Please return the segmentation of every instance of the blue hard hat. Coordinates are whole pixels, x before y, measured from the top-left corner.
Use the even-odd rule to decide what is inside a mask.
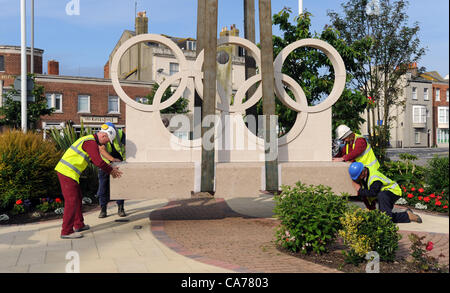
[[[113,128],[114,128],[115,131],[116,129],[115,125],[111,122],[106,122],[105,124]]]
[[[364,166],[362,163],[358,162],[353,162],[349,167],[349,171],[348,169],[349,174],[352,179],[353,180],[357,180],[364,168]]]

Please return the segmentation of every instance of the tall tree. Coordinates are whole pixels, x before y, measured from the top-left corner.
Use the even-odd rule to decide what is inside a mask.
[[[355,61],[359,51],[358,47],[350,46],[340,38],[340,32],[327,25],[320,34],[311,32],[311,13],[306,12],[295,18],[292,24],[290,20],[291,8],[285,8],[273,16],[273,23],[278,26],[283,35],[273,37],[274,51],[274,56],[278,55],[283,48],[296,41],[307,38],[317,38],[325,41],[334,47],[339,53],[343,59],[347,70],[347,85],[340,98],[333,107],[332,116],[333,130],[339,125],[344,123],[354,130],[359,129],[359,125],[365,120],[360,117],[367,104],[366,98],[359,90],[350,88],[349,84],[352,79],[356,66]],[[287,58],[283,65],[282,72],[288,75],[298,82],[305,93],[309,105],[313,105],[318,103],[331,92],[334,84],[334,73],[332,65],[328,58],[317,49],[303,47],[293,51]],[[297,115],[295,111],[289,109],[276,98],[276,112],[278,116],[280,135],[287,133],[295,122]],[[288,94],[295,100],[294,96],[287,90]],[[261,113],[261,101],[258,105]]]
[[[343,13],[339,14],[333,11],[327,12],[334,27],[341,32],[341,38],[349,44],[359,48],[359,54],[355,57],[356,68],[353,81],[354,87],[359,88],[366,97],[372,97],[375,105],[368,106],[367,117],[369,135],[373,146],[378,146],[379,159],[384,160],[384,149],[388,145],[390,124],[395,117],[390,115],[391,109],[396,106],[401,106],[403,102],[401,97],[405,84],[402,80],[411,64],[419,61],[426,51],[420,44],[418,33],[420,28],[417,22],[409,24],[407,11],[408,1],[402,0],[393,1],[389,0],[349,0],[342,5]],[[377,111],[378,117],[383,117],[382,126],[374,121],[374,111]],[[372,113],[372,120],[369,114]]]

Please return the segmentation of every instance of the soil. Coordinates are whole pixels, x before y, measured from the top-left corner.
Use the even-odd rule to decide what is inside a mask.
[[[24,224],[35,223],[53,220],[62,219],[64,215],[59,215],[53,212],[54,211],[45,213],[37,211],[40,213],[41,217],[37,218],[31,215],[36,212],[36,210],[25,213],[14,216],[9,215],[9,220],[0,222],[0,226],[3,225],[12,225],[10,224],[17,225]],[[97,204],[83,204],[82,209],[82,213],[86,213],[91,211],[100,210],[99,205]]]

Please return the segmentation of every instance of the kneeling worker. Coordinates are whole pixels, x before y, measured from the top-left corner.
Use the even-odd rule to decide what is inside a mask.
[[[396,182],[391,180],[376,169],[365,167],[361,162],[355,162],[350,165],[349,170],[350,177],[354,182],[354,186],[358,193],[358,196],[362,197],[366,205],[370,209],[375,209],[375,200],[377,200],[379,205],[379,210],[386,213],[387,215],[391,217],[394,223],[408,223],[412,221],[422,223],[422,219],[417,215],[415,214],[408,208],[406,212],[394,213],[392,211],[395,203],[403,193]]]

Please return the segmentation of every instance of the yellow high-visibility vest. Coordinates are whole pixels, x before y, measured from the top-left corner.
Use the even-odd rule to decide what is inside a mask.
[[[383,184],[383,188],[382,186],[381,191],[389,190],[390,191],[394,194],[400,197],[402,196],[402,191],[398,183],[390,179],[383,174],[377,170],[373,168],[369,168],[369,177],[367,186],[370,191],[370,189],[371,184],[375,181],[381,181]],[[369,197],[367,201],[371,202],[376,198]]]
[[[365,167],[378,169],[380,165],[368,141],[366,139],[366,148],[364,152],[354,160],[357,162],[361,162]],[[365,139],[365,137],[361,135],[355,133],[355,138],[353,142],[353,150],[355,147],[356,139],[361,138]],[[346,154],[350,153],[349,152],[349,146],[350,145],[346,144]]]
[[[113,142],[114,144],[115,149],[117,150],[123,159],[124,161],[125,159],[125,146],[126,145],[122,144],[123,130],[121,129],[118,130],[118,136],[117,134]],[[106,148],[107,152],[111,154],[112,152],[112,148],[111,143],[107,143]],[[109,164],[110,162],[110,161],[102,156],[102,158],[105,162]]]
[[[91,140],[95,141],[94,135],[88,135],[80,138],[71,145],[66,151],[61,159],[58,163],[55,168],[56,171],[74,180],[79,184],[79,179],[82,173],[86,168],[90,162],[90,158],[88,154],[82,148],[83,142]]]

